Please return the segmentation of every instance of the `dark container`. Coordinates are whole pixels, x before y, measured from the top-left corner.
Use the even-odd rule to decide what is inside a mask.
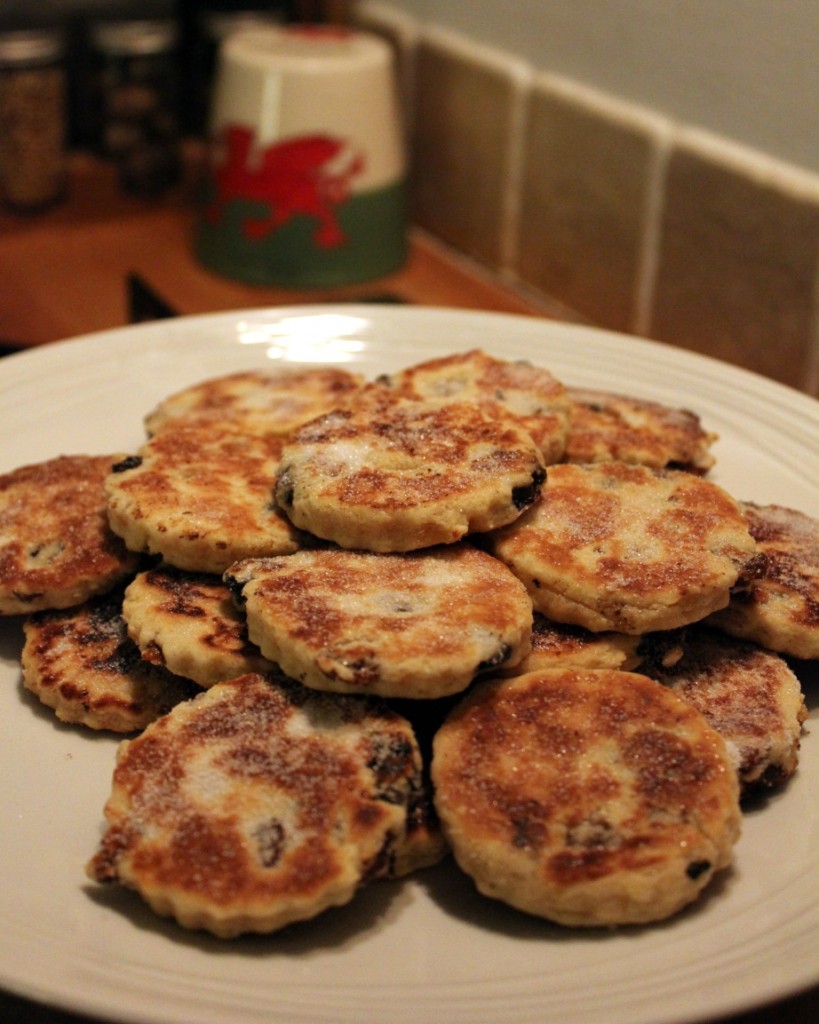
[[[128,193],[148,197],[158,196],[180,179],[180,157],[178,27],[172,19],[144,20],[101,21],[91,24],[90,33],[96,117],[95,144],[98,151],[117,165],[121,187]]]
[[[49,206],[63,195],[65,184],[66,91],[66,73],[64,63],[64,41],[59,29],[43,28],[0,33],[0,196],[5,205],[22,212],[35,212]]]

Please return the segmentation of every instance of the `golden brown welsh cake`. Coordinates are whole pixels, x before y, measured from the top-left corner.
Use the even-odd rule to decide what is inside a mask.
[[[137,455],[117,462],[105,482],[109,522],[130,549],[161,555],[166,562],[180,569],[219,574],[238,558],[284,553],[296,550],[299,545],[298,533],[273,502],[273,488],[283,439],[259,437],[205,426],[190,426],[161,431],[144,444]]]
[[[173,916],[184,927],[205,929],[224,939],[246,932],[270,932],[350,901],[365,880],[389,873],[395,857],[408,843],[408,823],[423,787],[419,752],[409,724],[382,704],[365,699],[315,693],[283,677],[251,674],[218,684],[177,708],[119,749],[110,797],[105,808],[107,828],[99,849],[86,868],[90,877],[101,882],[117,882],[136,890],[158,914]]]
[[[819,520],[799,511],[779,506],[741,502],[740,506],[748,522],[751,533],[764,557],[764,570],[733,596],[728,607],[711,617],[710,622],[731,635],[754,641],[770,649],[801,659],[819,659]]]
[[[616,669],[631,672],[640,665],[642,658],[639,650],[641,637],[609,631],[595,633],[582,627],[554,622],[537,612],[533,615],[531,651],[522,661],[505,671],[509,674],[517,675],[540,669],[570,666],[581,668]]]
[[[11,615],[75,605],[96,594],[105,592],[134,571],[138,559],[111,530],[107,522],[104,483],[112,465],[120,456],[65,455],[39,463],[24,466],[0,476],[0,615]]]
[[[282,451],[276,489],[276,499],[295,526],[344,547],[386,552],[401,552],[458,541],[470,532],[484,532],[512,521],[536,498],[545,474],[542,458],[532,438],[499,408],[445,400],[414,401],[403,399],[380,387],[366,389],[354,407],[319,417],[295,431]]]
[[[137,574],[126,588],[122,608],[129,635],[139,648],[144,659],[194,681],[204,687],[250,672],[266,672],[272,667],[248,637],[245,618],[236,607],[228,587],[218,576],[191,573],[164,565]]]
[[[167,427],[194,425],[208,426],[218,429],[228,428],[261,436],[286,434],[301,424],[336,407],[363,383],[362,378],[348,371],[329,367],[310,367],[305,369],[287,368],[267,371],[251,370],[221,376],[196,383],[166,398],[145,417],[146,432],[152,435]]]
[[[25,640],[22,654],[23,684],[54,712],[61,721],[83,725],[92,729],[126,733],[138,731],[198,691],[197,687],[162,668],[143,661],[138,650],[129,638],[121,614],[122,591],[118,588],[113,592],[90,599],[81,605],[61,610],[43,611],[29,616],[24,623]]]
[[[730,637],[720,632],[697,625],[683,630],[679,638],[679,656],[670,665],[651,657],[650,649],[645,651],[647,658],[641,670],[674,690],[701,712],[724,740],[736,769],[744,792],[779,785],[797,770],[802,728],[807,712],[799,680],[781,657],[752,643]]]
[[[569,405],[563,384],[548,371],[523,360],[514,361],[495,358],[478,349],[432,359],[407,368],[392,376],[381,378],[382,382],[404,397],[416,399],[446,399],[483,404],[498,404],[514,417],[538,445],[547,464],[558,461],[564,453],[569,420]]]
[[[483,893],[529,913],[572,926],[637,924],[664,919],[695,900],[714,875],[729,864],[741,826],[737,777],[722,739],[700,714],[673,692],[643,675],[609,670],[554,669],[478,684],[453,711],[435,737],[432,771],[437,811],[457,862]]]
[[[569,387],[566,392],[570,405],[569,428],[565,452],[566,462],[585,463],[615,460],[657,468],[670,467],[703,474],[711,468],[715,462],[712,447],[718,436],[703,428],[699,416],[691,411],[669,407],[660,403],[605,391]]]
[[[532,606],[524,586],[499,560],[464,543],[410,554],[383,554],[335,549],[301,551],[289,556],[236,563],[226,575],[244,605],[251,639],[289,675],[313,688],[337,692],[378,694],[385,697],[438,698],[465,689],[479,673],[517,663],[530,649]]]
[[[525,582],[536,610],[556,621],[579,625],[594,631],[610,630],[632,634],[675,628],[697,620],[727,604],[733,587],[746,575],[757,570],[757,548],[737,503],[722,488],[691,473],[610,462],[586,465],[563,464],[551,467],[540,501],[519,520],[492,536],[492,549]]]

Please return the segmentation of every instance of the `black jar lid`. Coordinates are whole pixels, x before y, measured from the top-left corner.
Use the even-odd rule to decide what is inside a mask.
[[[171,19],[141,19],[139,20],[114,20],[94,22],[90,28],[90,37],[94,46],[99,52],[112,56],[147,56],[169,52],[176,46],[178,39],[178,25]]]

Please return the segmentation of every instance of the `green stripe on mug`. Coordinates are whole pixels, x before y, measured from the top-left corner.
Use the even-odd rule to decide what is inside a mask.
[[[403,182],[372,191],[354,194],[332,212],[339,240],[333,245],[321,244],[321,231],[327,227],[318,216],[296,212],[283,223],[261,237],[248,237],[247,226],[264,224],[269,210],[267,204],[234,198],[223,205],[218,220],[210,222],[204,216],[199,222],[195,244],[196,255],[203,265],[221,275],[252,284],[291,287],[329,287],[369,280],[397,270],[404,264],[407,254],[406,231],[406,190]]]

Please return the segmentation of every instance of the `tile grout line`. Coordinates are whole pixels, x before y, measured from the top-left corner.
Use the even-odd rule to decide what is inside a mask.
[[[525,225],[522,220],[531,98],[540,75],[547,76],[559,94],[590,108],[600,117],[630,126],[647,138],[644,190],[634,211],[637,234],[631,280],[622,282],[631,292],[622,297],[631,303],[627,321],[631,333],[648,338],[657,313],[657,289],[662,275],[670,183],[669,176],[676,147],[691,148],[751,182],[804,199],[812,204],[819,202],[819,175],[690,123],[677,122],[649,108],[603,93],[580,81],[537,68],[532,63],[512,53],[437,24],[401,12],[396,24],[395,6],[385,0],[362,0],[364,15],[399,38],[413,78],[416,70],[416,49],[420,38],[427,37],[445,47],[452,60],[467,60],[504,77],[510,93],[500,176],[499,206],[492,225],[496,250],[492,268],[502,283],[514,288],[529,287],[519,276],[518,263]],[[819,272],[811,283],[809,277],[804,283],[812,306],[803,327],[802,344],[807,342],[799,375],[801,389],[819,397]],[[411,95],[409,107],[415,113]]]
[[[657,133],[653,143],[653,151],[643,213],[643,229],[635,285],[632,331],[636,335],[648,337],[651,324],[662,239],[662,226],[667,187],[668,168],[673,144],[673,132],[670,126]]]
[[[808,341],[808,348],[802,380],[802,390],[815,397],[819,397],[819,266],[814,280],[813,297],[813,314],[812,325]]]
[[[509,138],[509,150],[506,156],[499,233],[499,272],[506,277],[513,274],[516,265],[520,240],[520,218],[525,160],[526,131],[532,84],[532,71],[518,65],[510,76],[513,95],[510,113]]]

